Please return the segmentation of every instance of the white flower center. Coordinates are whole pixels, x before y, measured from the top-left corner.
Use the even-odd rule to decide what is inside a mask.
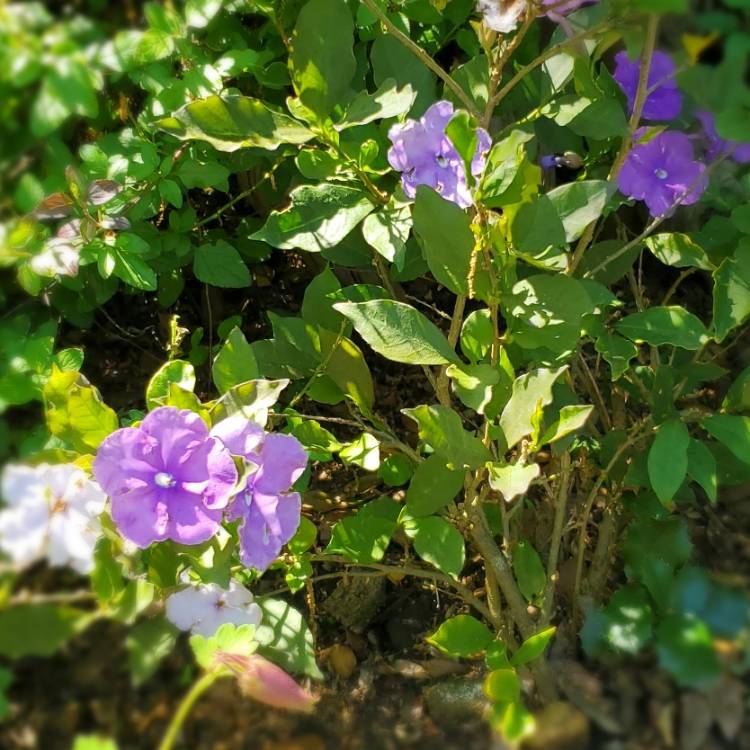
[[[439,166],[443,167],[447,165],[448,161],[446,157],[441,155],[436,156],[436,160]]]
[[[655,175],[658,179],[663,180],[667,179],[668,175],[667,171],[661,168],[654,170]]]
[[[163,488],[170,488],[175,486],[176,482],[173,476],[166,472],[159,472],[154,476],[154,481],[157,486]]]

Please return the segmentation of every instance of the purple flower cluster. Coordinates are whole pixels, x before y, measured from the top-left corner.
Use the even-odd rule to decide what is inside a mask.
[[[393,168],[402,173],[402,186],[407,197],[414,199],[418,185],[425,185],[434,189],[446,199],[464,208],[471,206],[473,201],[468,184],[464,162],[446,133],[446,127],[454,115],[453,104],[447,101],[438,101],[430,107],[419,121],[412,120],[392,126],[388,134],[393,146],[388,150],[388,161]],[[471,165],[472,175],[477,176],[484,170],[485,157],[491,145],[491,139],[486,131],[479,127],[477,134],[478,143]]]
[[[674,119],[682,110],[682,97],[675,79],[676,69],[671,57],[665,53],[657,50],[653,54],[648,75],[648,91],[643,110],[643,118],[650,120],[664,121]],[[630,114],[633,110],[640,76],[641,64],[640,60],[630,60],[626,52],[622,51],[615,56],[616,65],[614,73],[614,78],[626,96]]]
[[[141,547],[167,539],[186,544],[197,544],[208,540],[217,532],[225,513],[230,520],[240,519],[241,558],[249,566],[265,571],[296,531],[300,518],[300,495],[288,491],[307,465],[307,457],[300,443],[292,436],[267,434],[260,426],[238,415],[217,424],[211,433],[197,414],[171,407],[161,407],[148,414],[139,426],[120,429],[108,437],[100,446],[93,467],[95,477],[112,502],[112,518],[123,536]],[[244,458],[249,476],[242,490],[237,495],[238,473],[233,456]]]
[[[665,216],[678,205],[689,205],[697,202],[707,185],[706,166],[696,159],[691,138],[683,133],[668,130],[658,134],[646,142],[634,145],[617,177],[619,190],[628,197],[645,202],[652,216],[657,217]],[[682,96],[675,79],[676,68],[671,58],[665,53],[657,50],[653,53],[648,74],[648,89],[643,111],[644,119],[658,121],[671,120],[681,113],[682,107]],[[740,164],[750,162],[750,144],[740,144],[723,140],[717,132],[713,115],[706,111],[695,114],[703,127],[702,139],[705,145],[705,159],[712,161],[723,156],[729,156]],[[619,52],[616,57],[615,79],[627,98],[629,110],[632,115],[640,77],[641,63],[629,59],[626,52]],[[637,141],[644,136],[646,128],[635,134]]]

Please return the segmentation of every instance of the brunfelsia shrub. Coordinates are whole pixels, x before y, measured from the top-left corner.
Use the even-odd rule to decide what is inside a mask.
[[[56,18],[40,3],[5,3],[0,9],[2,264],[24,292],[7,288],[0,328],[0,400],[5,438],[0,535],[6,589],[31,580],[33,563],[68,567],[91,578],[91,604],[26,603],[12,595],[0,613],[0,655],[49,655],[99,617],[127,622],[134,681],[146,681],[170,647],[187,630],[202,675],[186,698],[187,707],[218,678],[235,675],[247,695],[275,706],[310,711],[315,697],[286,673],[321,680],[311,628],[286,596],[261,596],[262,577],[282,578],[290,594],[313,589],[320,563],[401,574],[403,558],[389,543],[398,532],[418,559],[403,571],[451,590],[463,608],[426,638],[433,647],[457,659],[484,657],[491,726],[513,744],[534,731],[533,708],[554,698],[557,689],[545,652],[560,621],[580,628],[584,651],[597,658],[652,653],[681,686],[704,687],[747,661],[748,600],[695,564],[685,512],[717,502],[722,487],[750,481],[750,369],[742,370],[732,350],[750,316],[750,115],[742,62],[750,48],[746,3],[726,2],[710,14],[694,13],[685,1],[517,2],[450,0],[264,2],[191,0],[184,3],[143,3],[141,26],[125,30],[94,3]],[[138,295],[169,318],[163,365],[148,381],[144,399],[118,415],[83,374],[85,351],[56,344],[72,328],[88,329],[110,302]],[[295,310],[263,309],[270,338],[247,340],[241,314],[191,332],[182,326],[173,306],[196,289],[245,289],[253,306],[260,262],[285,255],[315,270]],[[340,519],[325,542],[301,507],[313,465],[331,462],[376,475],[381,494]],[[397,386],[408,430],[381,403],[384,374],[415,373],[432,395],[422,404],[405,383]],[[45,424],[23,432],[13,420],[32,411],[42,404]],[[560,569],[570,560],[574,574],[568,597],[557,591]],[[185,715],[178,712],[161,747],[172,747]],[[465,576],[468,551],[482,559],[482,571]],[[550,533],[532,537],[528,517]],[[522,690],[519,669],[535,677]]]

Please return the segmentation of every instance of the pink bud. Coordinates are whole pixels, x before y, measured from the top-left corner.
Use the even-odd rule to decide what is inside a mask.
[[[267,705],[292,711],[307,713],[312,711],[317,698],[303,688],[281,668],[258,654],[247,656],[217,650],[215,660],[228,668],[236,675],[240,689],[245,695]]]

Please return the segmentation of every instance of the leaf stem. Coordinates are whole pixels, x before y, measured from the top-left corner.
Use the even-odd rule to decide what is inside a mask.
[[[225,670],[214,670],[205,673],[195,682],[180,703],[167,728],[157,750],[171,750],[190,712],[197,701],[219,678],[229,676]]]

